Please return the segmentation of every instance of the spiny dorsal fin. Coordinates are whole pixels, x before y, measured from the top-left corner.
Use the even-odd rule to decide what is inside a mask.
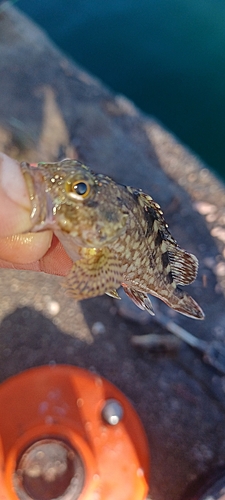
[[[150,195],[144,193],[140,190],[136,190],[130,187],[129,186],[128,190],[136,200],[137,203],[143,208],[144,212],[145,219],[147,223],[149,235],[152,231],[156,232],[160,231],[163,236],[162,240],[169,240],[172,244],[177,245],[176,240],[172,236],[168,228],[168,225],[164,219],[163,212],[159,204],[152,199]]]
[[[68,294],[77,300],[98,296],[116,289],[120,286],[122,280],[122,276],[118,261],[110,252],[108,248],[98,249],[81,248],[81,259],[76,261],[73,265],[62,286],[67,290]]]
[[[176,284],[185,285],[192,283],[196,279],[198,268],[198,259],[193,255],[180,248],[170,232],[164,218],[163,213],[160,207],[150,196],[145,194],[146,193],[139,192],[137,198],[139,203],[144,209],[148,217],[146,217],[149,225],[154,230],[155,234],[160,236],[161,242],[163,242],[162,247],[162,253],[168,253],[168,261],[173,278]]]

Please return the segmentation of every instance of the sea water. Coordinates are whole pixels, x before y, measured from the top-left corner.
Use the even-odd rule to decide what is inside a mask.
[[[132,99],[141,109],[157,118],[207,162],[209,166],[225,179],[225,0],[37,0],[18,0],[16,5],[45,29],[53,40],[68,54],[116,91]]]

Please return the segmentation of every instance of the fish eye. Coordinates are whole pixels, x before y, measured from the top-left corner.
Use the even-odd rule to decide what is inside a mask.
[[[90,190],[90,189],[89,185],[85,182],[84,181],[80,181],[73,184],[72,183],[72,188],[74,192],[78,195],[83,196],[81,197],[86,197],[88,194]]]
[[[90,191],[90,186],[86,180],[79,180],[79,181],[67,183],[66,188],[67,193],[72,197],[77,198],[75,199],[81,198],[85,198],[89,195]]]

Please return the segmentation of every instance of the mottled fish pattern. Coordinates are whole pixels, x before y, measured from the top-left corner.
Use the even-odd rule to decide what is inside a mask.
[[[164,219],[162,209],[151,197],[140,190],[118,184],[109,177],[102,174],[96,174],[86,166],[75,160],[66,159],[55,163],[40,163],[34,167],[22,161],[21,166],[29,191],[32,204],[32,231],[39,231],[51,228],[74,263],[66,279],[65,286],[71,296],[78,300],[101,295],[105,293],[115,298],[119,298],[117,289],[121,286],[138,307],[154,314],[149,294],[156,296],[173,309],[192,318],[203,319],[204,315],[201,309],[194,299],[178,286],[187,285],[195,280],[198,268],[198,262],[195,256],[180,248],[172,236]]]

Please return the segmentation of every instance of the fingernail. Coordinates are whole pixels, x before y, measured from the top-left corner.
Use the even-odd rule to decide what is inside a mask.
[[[0,152],[0,184],[1,188],[8,197],[15,203],[26,209],[30,210],[30,201],[25,182],[24,178],[21,171],[20,166],[18,162],[10,158],[6,155]]]

